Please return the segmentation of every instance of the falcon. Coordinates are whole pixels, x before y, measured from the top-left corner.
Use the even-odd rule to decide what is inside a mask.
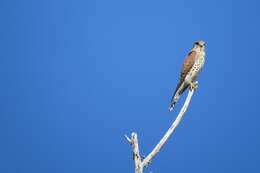
[[[171,100],[171,104],[169,108],[170,111],[172,111],[181,94],[190,86],[191,89],[193,89],[197,87],[197,83],[193,81],[197,78],[201,70],[204,65],[205,59],[205,42],[201,40],[195,42],[191,50],[186,58],[182,67],[182,72],[181,70],[179,81],[176,88]]]

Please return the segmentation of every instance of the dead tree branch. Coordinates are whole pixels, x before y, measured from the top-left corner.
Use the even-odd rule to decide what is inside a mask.
[[[174,131],[176,127],[177,127],[181,120],[188,107],[195,90],[196,89],[190,89],[187,96],[182,108],[181,109],[177,117],[168,130],[163,137],[155,147],[150,153],[149,155],[142,160],[140,155],[138,142],[137,133],[133,132],[131,135],[131,139],[125,135],[126,140],[132,145],[133,154],[133,158],[135,163],[135,173],[143,173],[143,168],[148,166],[148,165],[160,150],[170,136]]]

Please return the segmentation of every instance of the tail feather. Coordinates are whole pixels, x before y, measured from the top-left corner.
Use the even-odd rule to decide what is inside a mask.
[[[174,97],[173,95],[172,101],[170,105],[169,110],[172,111],[175,105],[179,99],[180,95],[177,93],[175,93]]]
[[[169,111],[172,111],[174,107],[175,103],[171,103],[170,108],[169,106]]]
[[[172,111],[175,105],[179,99],[181,94],[184,92],[188,85],[184,82],[180,81],[179,82],[173,95],[169,109],[171,111]]]

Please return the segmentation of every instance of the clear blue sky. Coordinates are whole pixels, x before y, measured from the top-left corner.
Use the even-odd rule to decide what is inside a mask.
[[[205,66],[199,78],[199,87],[181,124],[151,164],[145,171],[159,173],[188,173],[192,172],[207,173],[232,172],[236,173],[253,172],[260,172],[259,162],[260,146],[259,73],[259,39],[260,22],[259,1],[232,1],[221,0],[215,1],[170,1],[135,0],[131,1],[113,0],[91,0],[69,1],[47,0],[42,1],[28,0],[21,1],[4,0],[0,1],[0,48],[1,93],[0,126],[0,173],[90,173],[119,172],[130,173],[134,171],[131,148],[122,135],[138,131],[142,155],[147,155],[158,141],[175,118],[187,92],[178,103],[173,113],[168,111],[169,102],[177,82],[182,63],[193,42],[197,40],[205,40],[207,44],[207,57]]]

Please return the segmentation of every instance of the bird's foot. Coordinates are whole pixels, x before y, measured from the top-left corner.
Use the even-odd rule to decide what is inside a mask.
[[[191,90],[199,88],[198,87],[198,82],[196,80],[195,82],[191,82],[190,84],[190,88]]]

